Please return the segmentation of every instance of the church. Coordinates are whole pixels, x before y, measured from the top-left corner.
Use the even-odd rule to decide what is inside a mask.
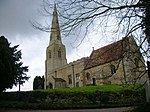
[[[56,4],[54,4],[54,8],[52,22],[50,37],[50,41],[48,46],[46,50],[45,73],[45,89],[52,88],[69,88],[85,86],[96,85],[117,84],[126,84],[143,83],[146,79],[145,75],[144,75],[146,70],[145,63],[141,53],[133,37],[131,36],[123,38],[123,39],[103,47],[92,51],[91,55],[88,57],[84,57],[68,64],[67,62],[66,55],[66,49],[62,42],[57,11]]]

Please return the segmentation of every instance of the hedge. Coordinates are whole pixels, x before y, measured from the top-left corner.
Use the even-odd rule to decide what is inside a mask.
[[[129,106],[133,106],[145,102],[145,91],[143,90],[138,91],[130,90],[124,90],[122,91],[113,92],[111,91],[105,91],[85,92],[54,92],[42,91],[38,91],[18,92],[6,92],[0,93],[0,108],[12,108],[31,109],[64,109],[83,108],[93,108],[112,107]]]

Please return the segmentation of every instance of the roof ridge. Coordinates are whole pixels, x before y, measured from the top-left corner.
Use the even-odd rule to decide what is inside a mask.
[[[92,51],[92,52],[86,65],[85,64],[85,69],[91,68],[91,67],[107,63],[111,61],[117,60],[118,59],[122,57],[122,53],[123,45],[122,43],[128,38],[124,38],[122,39],[107,45],[98,49]]]
[[[100,49],[102,49],[106,47],[110,46],[114,44],[116,44],[122,41],[123,42],[125,40],[122,39],[117,41],[116,41],[112,43],[106,45],[95,50],[93,51],[96,51]]]

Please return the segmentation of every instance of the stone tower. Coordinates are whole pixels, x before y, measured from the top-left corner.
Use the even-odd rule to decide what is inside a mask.
[[[46,54],[45,69],[45,80],[46,84],[45,85],[49,82],[47,82],[48,77],[53,77],[49,75],[52,74],[50,73],[57,71],[55,70],[67,64],[66,53],[66,49],[62,42],[61,37],[59,24],[57,11],[56,4],[57,3],[54,3],[54,7],[53,16],[51,30],[50,37],[50,41],[48,46],[46,50]]]

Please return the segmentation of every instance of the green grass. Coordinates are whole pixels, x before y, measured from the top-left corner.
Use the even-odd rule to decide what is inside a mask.
[[[132,90],[139,87],[140,86],[142,85],[136,84],[138,85],[133,85],[125,84],[127,85],[122,84],[120,85],[108,85],[94,86],[86,86],[74,88],[67,88],[53,89],[42,90],[42,91],[55,92],[90,92],[101,91],[105,91],[103,92],[107,91],[110,91],[115,92],[125,90]],[[40,90],[35,90],[38,91]]]

